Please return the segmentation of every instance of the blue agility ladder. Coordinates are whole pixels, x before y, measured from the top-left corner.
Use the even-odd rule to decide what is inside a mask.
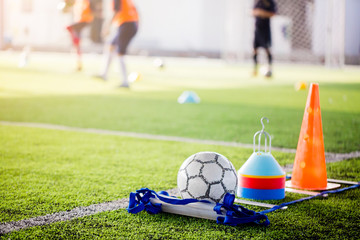
[[[255,222],[255,223],[266,226],[271,224],[266,215],[247,209],[245,207],[238,205],[234,205],[235,196],[228,193],[225,195],[223,203],[218,203],[216,204],[206,200],[188,199],[179,199],[175,197],[170,197],[168,193],[164,191],[157,193],[155,191],[145,188],[138,190],[134,193],[130,193],[129,205],[127,211],[134,214],[138,213],[144,210],[150,214],[156,214],[162,211],[172,213],[215,220],[220,224],[235,226],[239,224]]]
[[[268,217],[264,214],[275,211],[289,205],[308,200],[330,194],[337,193],[360,187],[360,181],[358,183],[348,187],[335,190],[325,191],[313,196],[308,197],[281,204],[260,212],[256,212],[239,205],[234,204],[235,195],[227,193],[224,198],[223,203],[213,203],[207,200],[187,199],[181,199],[169,196],[168,192],[162,191],[157,193],[154,191],[147,188],[143,188],[134,192],[130,193],[129,204],[127,210],[129,213],[136,214],[144,210],[150,214],[157,214],[161,212],[165,212],[214,220],[219,224],[235,226],[245,223],[255,223],[262,226],[268,226],[270,223]]]

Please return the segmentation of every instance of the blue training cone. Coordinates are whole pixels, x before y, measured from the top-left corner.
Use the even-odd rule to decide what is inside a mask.
[[[285,173],[281,167],[272,155],[271,152],[271,137],[264,129],[263,119],[269,120],[263,116],[261,123],[263,127],[261,131],[256,132],[253,139],[254,148],[254,152],[238,171],[238,186],[237,193],[238,197],[260,200],[274,200],[283,199],[285,196]],[[261,141],[261,136],[265,134],[265,147],[264,152],[260,151]],[[255,151],[256,135],[259,135],[258,152]],[[267,136],[269,140],[269,147],[267,153]]]
[[[185,91],[179,96],[178,101],[178,103],[182,104],[187,103],[198,103],[200,102],[200,98],[199,97],[195,92],[191,91]]]

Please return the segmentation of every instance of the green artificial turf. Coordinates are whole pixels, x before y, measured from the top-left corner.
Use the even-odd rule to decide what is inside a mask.
[[[102,213],[65,222],[61,222],[39,227],[35,227],[8,234],[3,237],[14,239],[21,238],[62,239],[92,239],[96,238],[109,239],[357,239],[360,221],[359,199],[360,195],[360,188],[336,194],[332,194],[325,198],[314,199],[289,206],[287,210],[280,210],[267,214],[271,223],[269,227],[261,227],[255,224],[246,224],[235,227],[219,225],[213,221],[163,213],[156,215],[150,215],[144,212],[135,215],[127,213],[125,209]],[[345,162],[328,164],[328,177],[352,180],[358,178],[360,171],[360,159],[353,159]],[[306,196],[302,195],[287,193],[285,200],[275,202],[291,201]],[[253,210],[261,211],[261,208],[245,206]]]
[[[292,148],[296,148],[308,91],[294,91],[294,84],[301,80],[308,82],[315,81],[320,83],[320,96],[325,146],[325,150],[331,152],[347,152],[360,150],[358,138],[360,130],[360,70],[331,70],[320,67],[279,65],[275,69],[275,77],[271,80],[250,77],[251,68],[247,66],[226,65],[215,61],[202,60],[198,61],[169,59],[167,67],[161,72],[152,66],[151,59],[143,58],[129,59],[129,68],[138,70],[143,75],[142,80],[133,84],[132,91],[115,89],[112,85],[96,81],[89,76],[90,71],[83,74],[59,70],[70,68],[66,56],[60,56],[54,64],[46,63],[46,58],[37,57],[28,68],[20,70],[6,62],[0,62],[4,65],[0,82],[3,86],[0,90],[0,120],[49,123],[72,126],[117,130],[206,139],[252,143],[252,135],[261,128],[259,119],[264,116],[270,118],[270,123],[266,125],[266,129],[273,137],[273,146]],[[201,97],[201,104],[178,104],[177,99],[183,90],[193,90]],[[112,72],[109,81],[118,81],[118,75]],[[96,67],[96,60],[89,61],[88,65]]]
[[[117,71],[110,72],[108,84],[95,80],[90,76],[96,73],[99,65],[98,56],[85,56],[84,73],[73,73],[70,56],[59,54],[33,54],[29,66],[22,69],[17,68],[17,55],[2,53],[0,57],[0,121],[31,122],[48,123],[87,128],[93,128],[248,143],[252,143],[253,134],[261,129],[260,118],[266,115],[271,123],[265,123],[265,130],[271,134],[273,146],[296,148],[308,91],[294,91],[294,84],[300,81],[319,82],[322,119],[326,151],[333,152],[359,151],[360,113],[360,71],[356,69],[332,70],[317,66],[303,66],[275,64],[274,79],[250,78],[251,65],[229,65],[220,61],[179,59],[165,59],[165,69],[159,70],[152,65],[152,58],[140,57],[128,58],[128,70],[142,73],[141,80],[133,84],[131,90],[116,89],[119,80]],[[238,170],[252,153],[252,149],[143,139],[0,125],[0,222],[16,221],[127,197],[131,191],[144,187],[158,191],[176,188],[176,176],[181,163],[189,156],[200,151],[214,151],[225,155]],[[360,191],[358,189],[290,206],[288,210],[268,214],[271,224],[267,229],[253,224],[231,227],[219,225],[211,221],[167,214],[151,215],[144,213],[133,215],[127,213],[125,209],[103,213],[59,223],[17,231],[0,237],[6,239],[30,238],[47,239],[91,239],[95,238],[120,239],[286,239],[357,239],[360,224],[359,199]],[[328,177],[359,182],[360,158],[327,164]],[[177,98],[185,90],[193,90],[201,97],[201,104],[177,104]],[[280,165],[293,164],[294,154],[272,151]],[[283,201],[269,201],[275,204],[294,200],[305,196],[288,193]],[[258,211],[262,209],[250,207]]]
[[[178,169],[184,160],[196,152],[205,151],[213,151],[221,153],[229,159],[238,170],[251,154],[252,150],[229,147],[173,142],[144,140],[132,138],[99,135],[95,134],[67,132],[18,127],[8,127],[0,125],[0,192],[0,221],[5,222],[19,220],[60,211],[70,210],[78,206],[86,206],[96,203],[115,200],[121,198],[127,198],[130,192],[145,187],[158,191],[176,188],[176,178]],[[289,154],[274,152],[273,154],[282,165],[294,162],[294,154]]]

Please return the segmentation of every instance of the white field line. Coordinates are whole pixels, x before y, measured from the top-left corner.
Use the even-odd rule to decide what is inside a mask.
[[[23,220],[18,221],[14,221],[6,223],[0,223],[0,235],[5,234],[27,228],[32,227],[46,225],[62,221],[68,221],[74,219],[92,215],[103,212],[117,210],[125,208],[128,206],[128,198],[124,198],[117,200],[103,203],[95,204],[85,207],[77,207],[71,210],[60,212],[55,213]],[[179,196],[177,189],[171,189],[166,191],[172,196]]]
[[[235,142],[231,142],[211,140],[206,140],[173,136],[158,135],[152,134],[120,131],[89,128],[72,127],[68,126],[43,123],[20,122],[0,121],[0,125],[12,126],[16,126],[37,128],[46,129],[66,131],[77,132],[90,133],[106,135],[121,136],[137,138],[153,140],[170,141],[201,144],[214,145],[226,146],[246,148],[253,148],[253,144],[248,144]],[[353,158],[357,158],[360,157],[360,151],[354,151],[356,152],[344,153],[337,153],[325,152],[326,162],[335,162]],[[276,151],[287,153],[296,153],[296,149],[283,148],[275,147],[270,148]],[[285,166],[285,168],[289,167],[290,166]]]
[[[55,213],[23,220],[18,221],[14,221],[6,223],[0,223],[0,235],[9,233],[13,231],[16,231],[27,228],[32,227],[50,224],[55,223],[53,222],[68,221],[77,218],[83,217],[95,214],[106,211],[110,211],[125,208],[128,206],[128,199],[120,199],[120,200],[91,205],[86,207],[78,207],[68,211],[59,212]]]

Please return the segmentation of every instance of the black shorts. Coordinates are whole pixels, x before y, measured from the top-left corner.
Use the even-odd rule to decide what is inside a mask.
[[[271,46],[271,34],[270,27],[266,27],[260,28],[256,27],[255,32],[255,34],[253,46],[255,49],[260,47],[265,48],[270,48]]]
[[[126,54],[127,48],[129,44],[132,39],[136,34],[138,29],[138,23],[136,22],[125,22],[119,26],[116,34],[112,40],[111,43],[113,46],[117,46],[117,52],[122,55]]]

